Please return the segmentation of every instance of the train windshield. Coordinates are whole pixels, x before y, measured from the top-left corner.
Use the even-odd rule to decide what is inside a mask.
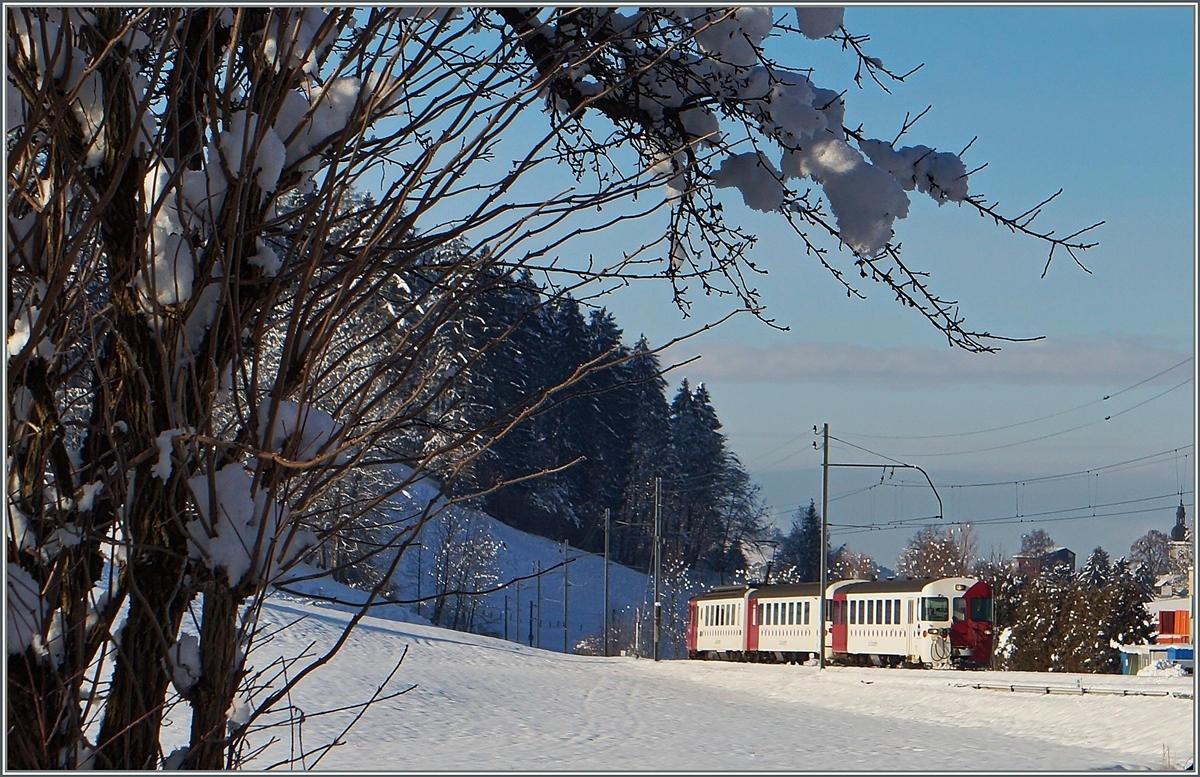
[[[992,622],[992,599],[989,597],[978,597],[970,600],[970,616],[972,621],[979,622]]]
[[[949,620],[949,602],[947,597],[923,597],[921,601],[921,619],[929,621],[945,621]]]

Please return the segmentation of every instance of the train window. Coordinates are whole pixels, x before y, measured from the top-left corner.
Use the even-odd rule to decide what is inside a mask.
[[[910,598],[907,603],[907,623],[911,624],[914,620],[914,600]]]
[[[892,615],[891,600],[884,600],[884,619],[883,621],[885,625],[890,625],[892,622]]]
[[[764,604],[760,602],[757,606],[757,620],[759,625],[763,625],[764,621]]]
[[[960,622],[966,620],[966,602],[964,598],[960,597],[955,597],[953,600],[953,620],[956,622]]]
[[[810,620],[810,605],[809,601],[804,603],[804,607],[803,624],[809,624]],[[978,600],[972,600],[975,601],[980,601]]]
[[[896,598],[893,602],[894,619],[894,623],[898,625],[901,623],[901,600]]]
[[[788,613],[787,614],[787,621],[788,625],[794,625],[795,621],[794,602],[789,602],[787,606]]]
[[[874,608],[873,603],[870,599],[865,602],[866,606],[866,625],[874,625]]]
[[[883,600],[875,600],[876,620],[876,624],[883,624]]]
[[[992,622],[992,599],[985,597],[977,597],[970,600],[970,617],[972,621],[979,622]]]
[[[923,597],[921,600],[921,619],[929,621],[945,621],[949,620],[949,603],[946,597],[940,596],[935,597]]]

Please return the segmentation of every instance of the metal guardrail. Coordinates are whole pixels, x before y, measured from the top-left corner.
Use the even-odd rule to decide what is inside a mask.
[[[1148,689],[1144,690],[1077,686],[1059,686],[991,683],[956,683],[955,687],[1029,693],[1067,695],[1104,695],[1170,697],[1192,700],[1193,691],[1179,691]]]

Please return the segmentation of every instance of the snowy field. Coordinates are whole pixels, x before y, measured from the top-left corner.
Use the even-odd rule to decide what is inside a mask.
[[[987,683],[1194,693],[1191,677],[1140,677],[887,669],[757,665],[575,656],[536,649],[497,639],[374,617],[364,619],[337,657],[302,684],[290,701],[308,714],[369,699],[407,647],[403,663],[384,693],[412,686],[411,691],[371,708],[343,740],[315,765],[320,770],[849,770],[994,771],[1183,768],[1193,760],[1194,701],[1176,696],[1051,695],[971,688],[968,684]],[[332,645],[349,617],[347,612],[276,594],[265,607],[264,618],[279,625],[303,618],[252,654],[252,663],[261,668],[274,657]],[[287,729],[274,729],[277,741],[248,766],[259,769],[334,739],[354,716],[353,711],[310,718],[303,728],[303,742],[293,741]]]

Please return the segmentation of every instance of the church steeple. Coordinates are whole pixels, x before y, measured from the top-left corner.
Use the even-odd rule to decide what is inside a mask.
[[[1176,513],[1176,525],[1171,529],[1170,536],[1171,541],[1177,541],[1181,542],[1187,539],[1187,531],[1185,523],[1186,514],[1182,499],[1181,500]]]

